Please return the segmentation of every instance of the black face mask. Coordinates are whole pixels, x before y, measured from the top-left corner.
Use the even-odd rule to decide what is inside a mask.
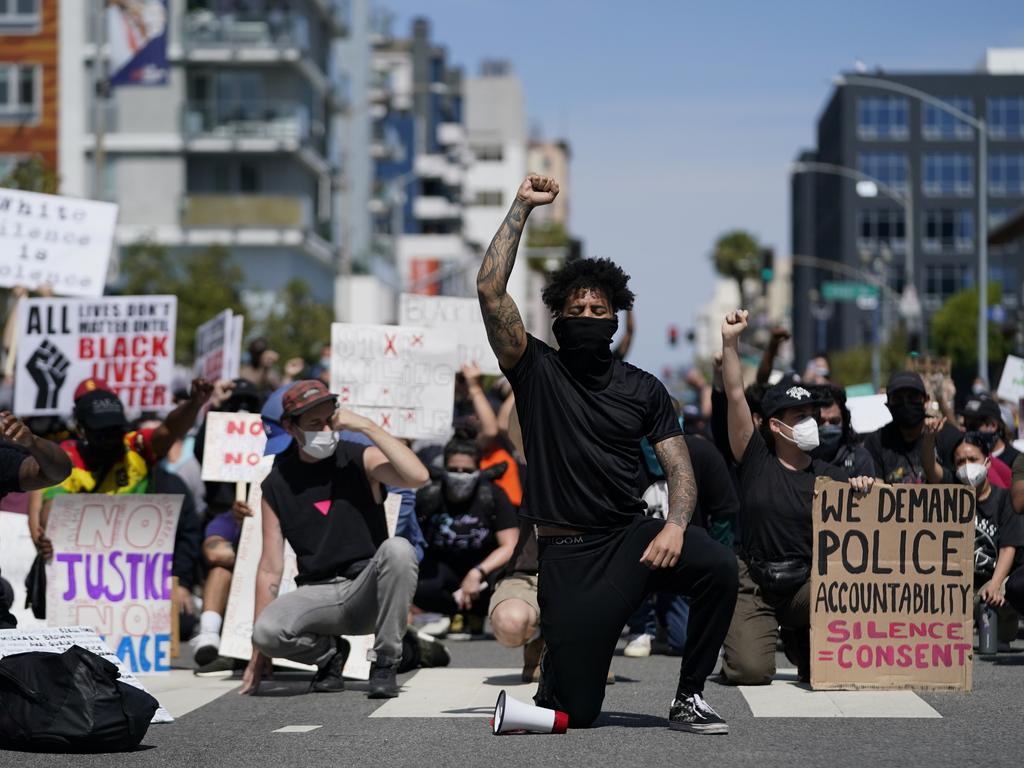
[[[818,428],[819,438],[819,446],[811,455],[814,457],[830,462],[834,459],[838,452],[843,440],[843,429],[841,425],[823,424]]]
[[[921,424],[925,418],[925,409],[923,403],[915,402],[902,402],[889,407],[897,426],[908,429],[913,428]]]
[[[123,457],[125,452],[124,437],[124,432],[119,430],[104,430],[94,433],[87,431],[82,446],[83,457],[92,468],[103,468],[108,467]]]
[[[614,360],[611,350],[611,342],[618,325],[617,317],[607,318],[569,317],[562,316],[555,320],[552,327],[554,335],[559,345],[559,356],[572,375],[589,389],[600,389],[606,386],[610,380]]]

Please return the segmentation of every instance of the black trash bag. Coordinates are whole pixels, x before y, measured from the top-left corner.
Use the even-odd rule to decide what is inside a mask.
[[[132,750],[140,744],[159,705],[149,693],[120,681],[117,666],[77,645],[62,653],[34,652],[10,655],[0,659],[0,745],[21,749],[63,752],[106,752]]]

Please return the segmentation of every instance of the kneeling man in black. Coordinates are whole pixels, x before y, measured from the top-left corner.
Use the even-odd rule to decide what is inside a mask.
[[[524,182],[482,261],[477,288],[490,343],[514,391],[530,473],[523,507],[537,527],[539,550],[539,599],[542,633],[547,645],[537,703],[568,712],[571,728],[589,727],[601,711],[608,667],[623,625],[648,593],[668,591],[691,599],[689,631],[676,692],[669,713],[670,728],[700,733],[727,733],[729,727],[702,698],[705,679],[713,670],[731,618],[737,591],[737,567],[734,555],[700,528],[687,526],[697,501],[694,474],[673,406],[663,385],[654,376],[616,358],[610,348],[618,311],[633,307],[627,274],[609,260],[575,260],[564,265],[545,290],[542,298],[553,315],[558,352],[527,333],[507,286],[525,221],[533,207],[550,203],[559,191],[554,179],[530,175]],[[642,437],[647,437],[667,475],[669,508],[666,521],[645,517],[639,478]]]

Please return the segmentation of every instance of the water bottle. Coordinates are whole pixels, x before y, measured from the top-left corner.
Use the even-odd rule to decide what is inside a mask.
[[[979,654],[984,655],[993,655],[997,653],[997,640],[998,620],[996,610],[993,606],[984,605],[980,613],[979,638]]]

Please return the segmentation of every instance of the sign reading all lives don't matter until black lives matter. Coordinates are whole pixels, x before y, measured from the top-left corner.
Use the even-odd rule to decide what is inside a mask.
[[[818,478],[813,505],[814,551],[811,582],[811,682],[814,689],[897,689],[902,688],[970,690],[972,681],[973,544],[976,503],[974,489],[957,485],[877,485],[865,496],[854,494],[848,484]]]

